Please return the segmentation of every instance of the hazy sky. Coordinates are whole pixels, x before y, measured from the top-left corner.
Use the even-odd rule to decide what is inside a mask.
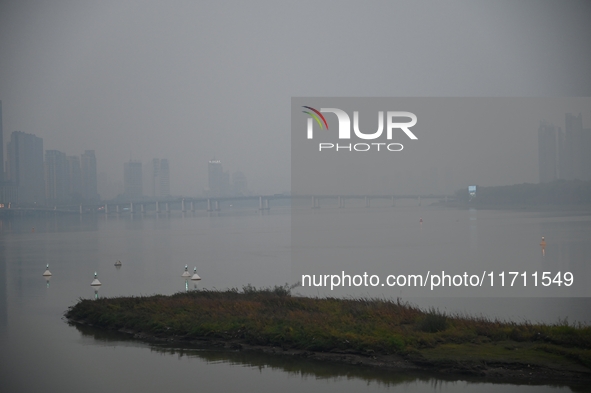
[[[44,147],[78,155],[86,149],[96,150],[99,173],[105,173],[111,183],[123,182],[123,163],[131,158],[147,163],[154,157],[169,158],[171,169],[171,193],[198,196],[207,185],[207,161],[215,156],[231,173],[239,169],[246,174],[251,190],[260,194],[290,190],[290,100],[292,96],[591,96],[591,3],[562,1],[402,1],[199,2],[195,1],[36,1],[0,1],[0,97],[2,101],[5,141],[15,129],[43,137]],[[506,168],[521,152],[513,148],[503,158],[488,154],[481,163],[483,169],[502,159]],[[537,162],[519,181],[538,181]],[[99,184],[99,192],[105,197],[114,197],[115,188]],[[487,147],[476,140],[465,147],[477,152]],[[591,127],[590,110],[583,113],[584,127]],[[530,130],[535,145],[537,128]],[[426,162],[426,170],[438,163]]]

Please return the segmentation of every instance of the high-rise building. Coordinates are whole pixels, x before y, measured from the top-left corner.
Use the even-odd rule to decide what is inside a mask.
[[[80,157],[76,156],[67,156],[68,186],[68,194],[69,198],[73,201],[78,202],[82,201],[83,196],[82,187],[82,181],[81,162]]]
[[[0,101],[0,208],[7,208],[10,204],[18,201],[18,194],[16,186],[12,182],[8,180],[8,176],[5,174],[4,157],[3,129],[2,112],[2,101]]]
[[[151,191],[150,196],[154,198],[158,197],[158,178],[160,170],[160,160],[156,158],[155,157],[152,161],[151,172],[152,177],[151,178]]]
[[[243,172],[237,171],[232,174],[232,182],[233,194],[236,196],[247,196],[248,194],[247,182],[246,177]]]
[[[45,193],[46,203],[49,205],[65,204],[68,200],[69,183],[68,162],[66,156],[66,154],[57,150],[47,150],[45,153],[45,161],[44,165],[45,173]]]
[[[170,196],[170,176],[169,163],[167,159],[162,159],[154,158],[152,161],[152,169],[151,173],[152,177],[151,192],[151,196],[157,198],[159,197],[162,198]]]
[[[166,197],[170,196],[170,174],[169,163],[168,159],[161,159],[160,164],[159,183],[160,197]]]
[[[97,188],[97,164],[94,150],[86,150],[81,156],[81,166],[82,188],[82,197],[86,202],[99,201],[100,199]]]
[[[565,116],[565,131],[563,135],[559,134],[558,139],[559,162],[558,177],[562,179],[571,180],[575,179],[584,180],[591,180],[591,144],[591,129],[583,129],[582,114],[576,116],[567,112]]]
[[[8,166],[7,172],[9,179],[17,189],[18,195],[18,203],[22,205],[45,205],[45,199],[44,170],[43,149],[43,139],[32,134],[16,131],[11,134],[11,139],[7,146]]]
[[[125,197],[131,200],[137,200],[143,197],[142,167],[142,162],[130,161],[124,164],[124,193]]]
[[[539,125],[538,134],[538,151],[539,169],[540,183],[550,182],[556,180],[558,176],[558,160],[557,137],[556,129],[554,125],[543,122]]]
[[[581,149],[582,153],[582,163],[581,161],[582,166],[581,173],[582,171],[582,176],[581,180],[590,181],[591,179],[591,128],[583,128],[582,131]]]
[[[224,172],[221,161],[213,159],[209,161],[208,166],[208,183],[209,187],[208,194],[209,196],[220,197],[229,195],[230,185],[230,177],[228,172]]]
[[[562,161],[563,167],[560,168],[561,178],[568,180],[579,179],[583,179],[583,157],[585,153],[582,149],[582,117],[580,113],[577,117],[567,112],[565,116],[565,135],[563,149],[560,153],[563,157]]]
[[[2,111],[2,102],[0,99],[0,186],[1,186],[4,180],[4,153],[3,136],[3,132]]]

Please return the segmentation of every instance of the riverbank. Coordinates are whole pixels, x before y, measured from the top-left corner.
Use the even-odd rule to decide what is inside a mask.
[[[199,347],[213,347],[247,351],[255,351],[400,370],[425,370],[449,374],[466,374],[497,380],[591,381],[591,327],[569,325],[566,321],[551,325],[504,322],[471,317],[446,315],[433,310],[424,311],[405,303],[371,299],[310,298],[293,296],[283,287],[261,290],[246,286],[243,291],[194,291],[167,296],[105,298],[96,300],[81,300],[64,314],[70,322],[126,332],[143,341],[184,343]]]

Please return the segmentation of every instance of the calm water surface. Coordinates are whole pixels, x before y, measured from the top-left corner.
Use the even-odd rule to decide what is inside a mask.
[[[203,280],[197,286],[201,288],[226,288],[246,285],[265,286],[293,282],[290,260],[290,209],[280,207],[262,215],[253,208],[229,209],[209,216],[205,213],[138,216],[76,216],[3,219],[0,224],[0,392],[130,392],[135,391],[150,392],[198,390],[209,392],[277,391],[352,392],[368,391],[441,392],[507,392],[585,391],[584,387],[495,384],[479,380],[448,380],[444,376],[384,373],[378,370],[313,362],[277,356],[154,346],[127,339],[124,335],[70,326],[62,318],[63,312],[80,298],[95,297],[90,285],[96,270],[102,283],[98,296],[170,294],[186,289],[181,275],[185,264],[196,268]],[[590,262],[591,216],[583,212],[558,213],[492,212],[478,211],[478,234],[507,233],[513,226],[517,237],[524,227],[544,227],[548,238],[563,239],[559,254],[565,264]],[[587,298],[547,299],[447,298],[408,299],[423,306],[435,306],[447,311],[477,313],[495,317],[553,322],[560,318],[591,322],[591,303]],[[464,221],[468,212],[434,207],[402,206],[395,208],[414,214]],[[474,247],[474,224],[467,220],[457,225],[457,246]],[[355,221],[358,210],[353,207],[340,213]],[[53,275],[48,282],[41,276],[47,263]],[[119,269],[113,266],[120,259],[124,265]],[[507,219],[523,225],[505,225]],[[328,208],[314,215],[331,214]]]

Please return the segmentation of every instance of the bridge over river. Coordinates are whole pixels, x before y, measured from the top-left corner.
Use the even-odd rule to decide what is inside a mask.
[[[421,199],[437,199],[446,201],[454,197],[449,195],[418,194],[412,195],[294,195],[274,194],[272,195],[224,197],[178,198],[171,198],[159,200],[107,201],[100,203],[44,207],[7,207],[0,209],[0,216],[10,216],[44,214],[50,213],[61,214],[127,214],[170,213],[174,211],[186,212],[205,211],[211,212],[220,211],[225,207],[237,205],[257,207],[260,211],[270,210],[274,201],[285,201],[283,205],[297,201],[299,206],[308,204],[312,208],[319,208],[323,206],[335,206],[341,208],[346,207],[350,201],[357,205],[361,202],[366,207],[372,207],[372,201],[381,201],[381,207],[386,200],[391,206],[396,206],[396,201],[402,199],[416,200],[417,205],[421,205]]]

